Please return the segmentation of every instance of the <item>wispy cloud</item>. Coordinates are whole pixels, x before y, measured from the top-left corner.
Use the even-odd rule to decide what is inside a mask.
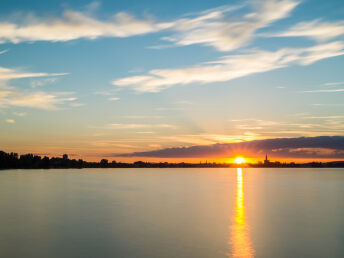
[[[275,0],[263,0],[261,1],[252,1],[251,4],[253,10],[238,17],[228,17],[228,13],[243,7],[243,5],[228,7],[216,8],[202,13],[193,18],[183,18],[171,23],[174,25],[170,28],[176,32],[176,33],[163,39],[174,43],[181,46],[196,44],[211,46],[220,51],[229,51],[244,46],[252,40],[256,31],[267,26],[272,23],[288,16],[294,8],[298,5],[298,1],[286,0],[279,1]],[[160,48],[165,46],[155,46],[155,48]]]
[[[327,104],[323,103],[319,104],[321,103],[316,103],[314,104],[310,104],[313,106],[344,106],[344,104],[340,104],[326,103]]]
[[[55,93],[49,93],[41,91],[36,92],[24,91],[19,90],[12,87],[6,87],[0,87],[0,107],[23,107],[43,109],[49,110],[54,109],[58,109],[58,106],[66,102],[76,101],[76,98],[74,97],[65,96],[65,94]]]
[[[325,83],[324,86],[335,86],[344,85],[344,82],[333,82],[329,83]]]
[[[313,90],[303,91],[305,93],[333,93],[340,92],[344,92],[344,89],[321,89],[317,90]]]
[[[146,48],[151,49],[159,50],[162,49],[166,49],[171,48],[176,46],[173,44],[166,44],[164,45],[157,45],[149,46]],[[170,40],[172,39],[166,38],[164,39],[166,40]]]
[[[331,115],[321,116],[313,115],[306,113],[295,116],[292,120],[287,122],[283,121],[272,121],[257,119],[249,119],[231,120],[232,127],[236,128],[240,130],[247,130],[255,132],[261,135],[270,136],[275,134],[280,135],[288,135],[288,137],[295,136],[299,136],[330,135],[341,135],[344,130],[344,116],[340,115]]]
[[[54,77],[37,80],[32,80],[31,85],[33,88],[38,86],[42,86],[47,83],[51,83],[57,80],[56,76],[62,76],[68,73],[39,73],[25,72],[19,69],[13,69],[2,67],[0,67],[0,107],[8,107],[12,106],[21,107],[37,108],[42,109],[58,109],[57,105],[67,102],[77,100],[73,97],[65,97],[66,94],[63,92],[49,93],[42,91],[33,92],[26,90],[21,90],[11,86],[7,86],[8,81],[15,79],[29,78],[42,77]]]
[[[302,22],[295,25],[290,28],[286,31],[279,33],[271,34],[267,36],[290,37],[308,37],[319,41],[323,41],[328,40],[344,35],[344,21],[332,22],[326,22],[318,19],[313,21],[307,22]]]
[[[4,81],[14,79],[26,78],[39,77],[60,76],[68,74],[66,73],[40,73],[24,72],[18,69],[13,69],[2,67],[0,67],[0,81],[2,80]]]
[[[58,18],[42,18],[31,15],[23,19],[21,23],[0,22],[0,43],[10,42],[15,43],[19,43],[25,41],[68,41],[81,38],[94,39],[101,37],[126,37],[154,32],[170,27],[169,23],[156,23],[150,19],[140,20],[135,18],[129,14],[124,12],[117,13],[110,20],[100,20],[93,17],[86,13],[68,10],[67,10]]]
[[[8,123],[12,124],[15,123],[15,120],[11,119],[6,119],[5,121]]]
[[[8,49],[4,49],[6,50],[2,50],[1,49],[0,54],[4,54],[4,53],[8,52]]]
[[[273,22],[288,16],[294,8],[298,5],[298,1],[288,0],[262,0],[260,1],[251,1],[249,6],[251,10],[241,16],[232,17],[228,17],[228,13],[248,5],[248,3],[236,6],[224,6],[204,11],[197,14],[189,15],[189,17],[177,19],[167,22],[157,22],[150,18],[138,19],[125,12],[119,12],[109,19],[105,20],[101,20],[91,16],[91,12],[81,12],[69,10],[64,11],[61,17],[52,18],[44,18],[35,16],[31,14],[24,17],[21,22],[16,23],[8,21],[0,22],[0,43],[10,42],[15,43],[26,41],[68,41],[82,38],[91,39],[96,39],[100,37],[127,37],[167,30],[173,33],[163,39],[174,43],[173,44],[182,46],[196,44],[200,44],[214,47],[218,50],[223,51],[227,51],[238,48],[245,45],[253,39],[253,35],[258,29],[266,27]]]
[[[226,56],[219,60],[201,64],[201,65],[179,69],[159,69],[151,70],[148,74],[128,77],[115,80],[111,84],[122,87],[130,87],[139,92],[158,92],[177,84],[205,83],[220,82],[227,81],[252,74],[265,72],[280,68],[286,67],[293,64],[308,65],[323,59],[344,54],[344,44],[339,41],[323,44],[305,48],[286,48],[275,51],[270,51],[256,50],[241,54],[236,55]]]
[[[111,89],[109,90],[97,91],[92,94],[96,94],[95,95],[107,96],[107,100],[112,101],[116,101],[120,100],[120,97],[116,96],[118,91],[120,90],[118,89]]]

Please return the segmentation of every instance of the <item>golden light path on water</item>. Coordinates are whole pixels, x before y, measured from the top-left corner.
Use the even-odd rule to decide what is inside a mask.
[[[249,226],[247,223],[245,213],[244,193],[243,182],[243,172],[242,168],[237,168],[237,186],[235,208],[235,212],[232,221],[230,243],[232,249],[232,253],[228,257],[254,257],[254,251],[250,237],[249,232]]]

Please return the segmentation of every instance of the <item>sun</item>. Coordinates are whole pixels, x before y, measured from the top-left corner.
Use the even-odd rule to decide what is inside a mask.
[[[241,164],[246,163],[246,159],[242,157],[239,157],[235,158],[234,162],[237,164]]]

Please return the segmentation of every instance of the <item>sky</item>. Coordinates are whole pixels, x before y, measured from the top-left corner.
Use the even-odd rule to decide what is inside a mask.
[[[232,1],[207,0],[173,1],[138,0],[124,1],[30,1],[2,0],[0,13],[0,148],[8,152],[31,153],[50,156],[58,156],[66,153],[72,158],[90,160],[108,159],[122,161],[144,160],[149,161],[206,160],[225,161],[239,154],[255,160],[264,158],[267,151],[271,159],[295,160],[336,160],[344,158],[343,142],[344,132],[344,3],[340,0],[262,0]],[[262,144],[278,138],[289,139],[292,144],[283,144],[278,140],[268,147]],[[229,152],[223,150],[222,146],[242,146]],[[200,148],[215,149],[221,146],[220,151],[196,151]]]

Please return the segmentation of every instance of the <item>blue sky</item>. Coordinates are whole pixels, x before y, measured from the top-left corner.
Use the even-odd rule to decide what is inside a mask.
[[[343,65],[344,43],[344,5],[342,1],[331,1],[254,0],[250,1],[54,1],[2,1],[0,15],[0,125],[2,148],[6,151],[32,152],[53,155],[67,153],[87,159],[98,159],[109,154],[149,151],[171,147],[183,147],[285,137],[290,138],[304,136],[343,135],[344,127],[343,101],[344,91]]]

